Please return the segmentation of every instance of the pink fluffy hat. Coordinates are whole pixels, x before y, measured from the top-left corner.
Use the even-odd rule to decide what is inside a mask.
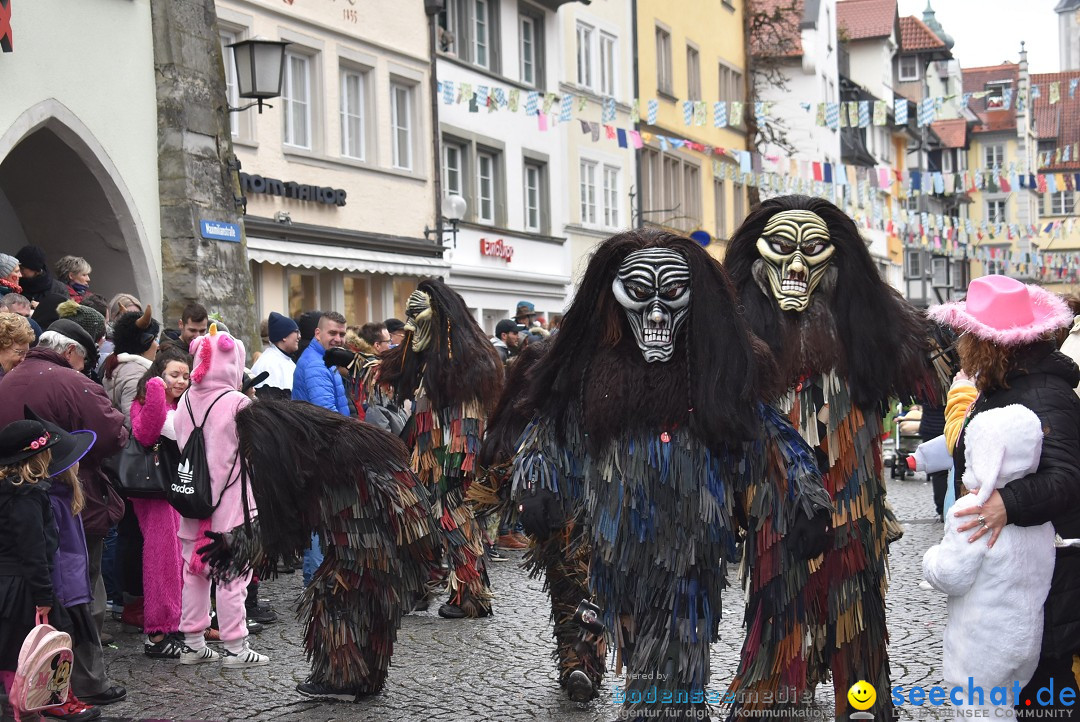
[[[969,285],[965,301],[939,305],[929,308],[928,315],[935,321],[1001,345],[1019,345],[1035,342],[1049,332],[1073,323],[1073,315],[1065,301],[1054,294],[1036,285],[1027,285],[1004,275],[991,275],[975,279]]]

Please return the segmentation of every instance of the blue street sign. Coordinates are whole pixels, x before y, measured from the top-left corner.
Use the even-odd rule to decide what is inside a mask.
[[[202,238],[232,242],[240,242],[241,238],[241,233],[239,225],[230,223],[213,221],[202,219],[200,223]]]

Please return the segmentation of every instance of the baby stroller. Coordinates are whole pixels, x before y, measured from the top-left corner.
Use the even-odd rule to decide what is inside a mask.
[[[896,423],[892,439],[893,452],[890,476],[894,479],[902,480],[908,475],[912,474],[907,465],[906,458],[916,450],[922,440],[919,435],[919,427],[922,415],[922,407],[914,406],[905,414],[901,406],[900,411],[895,418]]]

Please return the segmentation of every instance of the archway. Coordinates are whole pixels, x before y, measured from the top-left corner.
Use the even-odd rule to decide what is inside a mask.
[[[118,292],[133,292],[146,302],[158,303],[162,293],[159,276],[134,204],[118,172],[96,140],[66,107],[52,99],[24,113],[0,139],[0,251],[12,254],[27,243],[43,247],[51,265],[63,255],[84,256],[93,267],[91,290],[107,298]]]

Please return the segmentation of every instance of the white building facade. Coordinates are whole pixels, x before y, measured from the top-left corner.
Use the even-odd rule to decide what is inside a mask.
[[[371,0],[361,3],[273,3],[266,0],[219,0],[217,5],[222,45],[258,36],[287,42],[282,93],[263,114],[252,110],[232,114],[233,146],[240,165],[240,187],[247,201],[244,221],[260,318],[274,310],[292,316],[314,309],[339,311],[355,325],[404,315],[404,302],[421,278],[448,274],[439,240],[425,237],[424,229],[434,223],[435,213],[428,22],[422,3]],[[230,50],[224,51],[231,106],[239,105]]]
[[[56,0],[38,0],[9,5],[11,34],[0,40],[0,250],[12,255],[25,244],[43,247],[50,265],[64,255],[84,256],[93,268],[91,289],[105,296],[129,291],[158,307],[162,294],[158,167],[158,123],[150,3],[121,3],[92,0],[73,4]],[[122,51],[101,38],[124,38]]]
[[[437,75],[444,88],[439,105],[442,194],[462,196],[468,208],[456,234],[456,246],[445,253],[450,267],[447,283],[460,294],[483,328],[490,333],[499,320],[512,317],[519,302],[529,301],[544,320],[560,315],[567,303],[572,272],[571,245],[565,233],[568,203],[567,139],[572,123],[558,123],[558,100],[543,114],[545,95],[558,92],[563,54],[560,43],[559,0],[532,2],[513,0],[447,0],[439,19]],[[540,115],[525,113],[528,94],[535,93]]]

